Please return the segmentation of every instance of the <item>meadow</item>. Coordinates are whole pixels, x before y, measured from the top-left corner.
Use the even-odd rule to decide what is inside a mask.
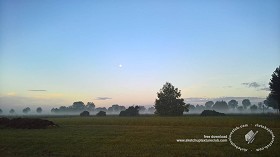
[[[44,117],[42,118],[50,120],[59,125],[59,127],[44,129],[33,129],[35,130],[22,129],[0,128],[0,157],[15,157],[62,156],[76,157],[83,156],[89,157],[108,156],[158,156],[162,157],[173,156],[229,156],[279,156],[279,147],[280,125],[278,116],[233,116],[211,117],[203,117],[191,115],[180,117],[164,117],[150,116],[128,117],[109,116],[105,117]],[[261,124],[266,126],[272,130],[275,136],[275,140],[269,148],[259,152],[252,151],[244,152],[238,150],[228,142],[201,143],[176,142],[177,139],[192,139],[196,138],[201,139],[205,135],[229,135],[234,127],[246,124]],[[264,143],[271,140],[266,136],[256,136],[255,144]],[[236,133],[240,138],[235,141],[242,143],[243,137],[247,130],[237,132]]]

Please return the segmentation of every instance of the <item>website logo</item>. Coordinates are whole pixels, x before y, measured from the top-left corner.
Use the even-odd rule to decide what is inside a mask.
[[[251,130],[245,135],[245,141],[249,143],[248,144],[252,143],[254,141],[255,137],[258,132],[257,130],[255,133]]]
[[[265,149],[267,149],[273,144],[275,136],[272,130],[265,126],[258,124],[253,125],[253,124],[247,125],[249,124],[245,124],[239,126],[235,128],[230,132],[228,140],[232,146],[241,151],[247,152],[248,151],[261,151]],[[244,139],[245,136],[245,141]]]

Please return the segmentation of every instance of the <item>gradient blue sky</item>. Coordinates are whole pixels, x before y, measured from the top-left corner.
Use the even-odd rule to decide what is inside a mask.
[[[214,0],[208,1],[184,0],[180,1],[146,0],[133,1],[129,0],[93,0],[89,1],[51,0],[46,1],[30,0],[0,0],[0,102],[2,106],[17,104],[69,105],[75,101],[81,100],[85,102],[92,101],[98,106],[109,106],[113,104],[128,105],[136,104],[145,105],[150,105],[154,103],[156,94],[166,81],[170,82],[175,86],[182,90],[182,97],[206,97],[211,98],[227,96],[236,97],[266,97],[269,91],[263,90],[268,87],[268,83],[272,73],[280,63],[280,0]],[[113,99],[96,101],[97,97],[108,97]],[[29,91],[31,90],[47,90],[45,91]],[[250,86],[254,81],[255,85]]]

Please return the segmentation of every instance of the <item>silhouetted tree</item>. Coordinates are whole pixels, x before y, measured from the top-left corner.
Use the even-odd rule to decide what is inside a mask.
[[[58,110],[58,112],[67,112],[68,110],[69,109],[65,106],[60,106]]]
[[[77,101],[79,102],[74,102],[72,106],[69,107],[74,111],[78,111],[85,110],[86,109],[85,104],[81,101]]]
[[[1,108],[0,110],[0,114],[4,113],[3,112]]]
[[[262,102],[258,102],[258,108],[259,110],[263,109],[263,103]]]
[[[100,111],[95,115],[98,116],[106,116],[106,112],[102,111]]]
[[[27,107],[23,109],[23,113],[27,114],[27,113],[31,111],[32,110],[28,107]]]
[[[94,111],[95,109],[95,104],[92,102],[88,102],[86,106],[85,106],[88,111]]]
[[[251,113],[252,112],[256,112],[258,108],[257,105],[254,105],[250,106]]]
[[[130,106],[129,108],[125,110],[120,112],[119,116],[138,116],[139,114],[139,106],[135,106],[134,108],[134,106]]]
[[[214,102],[212,101],[207,101],[205,104],[205,108],[207,109],[211,109],[214,104]]]
[[[251,104],[250,100],[248,99],[244,99],[243,101],[242,99],[242,104],[245,110],[246,108],[247,110],[247,106],[248,108]]]
[[[42,108],[40,107],[39,106],[36,110],[37,113],[41,113],[42,112]]]
[[[228,103],[229,108],[233,109],[237,108],[238,104],[239,103],[235,100],[230,100]]]
[[[188,111],[188,109],[185,103],[184,104],[184,99],[180,98],[181,96],[181,91],[176,88],[170,83],[166,82],[166,83],[163,87],[157,94],[158,99],[156,99],[155,104],[156,114],[158,114],[162,116],[182,116],[184,111]]]
[[[266,100],[263,102],[258,102],[258,109],[264,113],[264,112],[267,108],[264,103]]]
[[[59,111],[59,109],[57,108],[52,108],[51,111],[53,113],[58,113]]]
[[[240,113],[241,112],[244,110],[243,106],[238,106],[237,109]]]
[[[10,114],[14,114],[15,112],[14,108],[13,110],[12,108],[9,112]]]
[[[139,106],[139,111],[140,113],[144,113],[146,110],[145,106]]]
[[[84,111],[80,113],[80,116],[85,117],[87,117],[91,114],[87,111]]]
[[[267,98],[269,104],[272,104],[271,108],[272,106],[274,109],[278,109],[278,113],[279,112],[280,106],[280,65],[279,68],[278,66],[274,72],[273,71],[272,77],[269,83],[270,93],[268,97]]]
[[[228,106],[226,102],[224,101],[216,101],[212,108],[213,109],[217,111],[227,111],[228,110]]]
[[[277,102],[271,95],[270,93],[269,95],[266,99],[266,103],[268,107],[272,107],[273,109],[277,109],[278,112],[278,107],[279,107]]]

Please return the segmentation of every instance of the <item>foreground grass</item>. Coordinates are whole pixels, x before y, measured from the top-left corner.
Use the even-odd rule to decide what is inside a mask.
[[[280,129],[279,117],[236,116],[214,117],[186,116],[182,117],[125,117],[109,116],[107,117],[95,117],[83,118],[77,117],[55,118],[47,118],[61,127],[55,128],[34,130],[14,129],[0,129],[0,156],[6,157],[13,156],[99,156],[278,156]],[[272,129],[275,135],[275,140],[273,144],[269,149],[259,152],[242,152],[236,149],[228,143],[178,143],[175,139],[198,138],[203,138],[203,135],[228,135],[234,127],[239,126],[246,123],[251,124],[262,124]],[[258,141],[267,141],[266,137],[258,137]]]

